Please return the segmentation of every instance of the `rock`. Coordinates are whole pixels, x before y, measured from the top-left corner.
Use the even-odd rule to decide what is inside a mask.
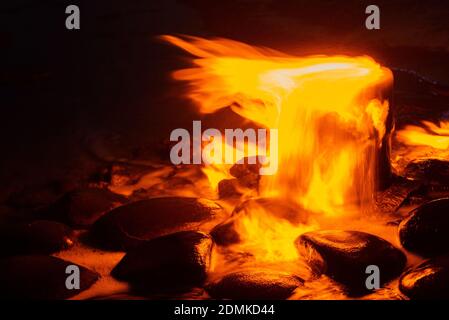
[[[259,212],[285,220],[294,225],[302,224],[307,222],[308,213],[296,205],[284,200],[276,198],[258,198],[245,201],[235,208],[231,217],[224,222],[218,225],[211,231],[211,235],[216,243],[224,246],[238,243],[240,240],[238,233],[235,229],[236,224],[240,218]]]
[[[395,213],[409,196],[411,194],[418,189],[419,185],[416,181],[411,181],[406,179],[396,178],[388,188],[382,191],[376,193],[375,201],[376,207],[379,212],[383,214],[390,214]]]
[[[219,280],[206,286],[206,290],[212,298],[219,299],[255,300],[280,300],[287,299],[297,287],[302,286],[304,282],[301,278],[290,274],[286,272],[269,270],[249,269],[228,274]]]
[[[49,254],[69,248],[74,243],[72,231],[68,226],[58,222],[41,220],[39,220],[29,223],[20,223],[4,225],[0,227],[0,255],[4,255],[37,254]]]
[[[109,212],[96,222],[90,231],[90,238],[93,244],[105,248],[115,250],[125,250],[134,247],[142,242],[164,235],[178,231],[189,230],[201,230],[205,231],[209,229],[208,224],[214,220],[220,218],[224,212],[221,207],[214,202],[206,199],[182,197],[167,197],[163,198],[156,198],[139,201],[117,208]]]
[[[236,219],[235,215],[228,220],[216,226],[211,230],[210,234],[216,244],[223,246],[227,246],[238,243],[241,241],[240,237],[235,227]]]
[[[150,171],[155,169],[144,165],[117,164],[113,164],[110,169],[110,186],[117,187],[127,185],[132,185],[137,183],[141,177]]]
[[[222,179],[218,184],[218,192],[220,199],[224,199],[228,198],[239,197],[242,195],[241,188],[242,190],[242,186],[240,186],[238,179]]]
[[[449,243],[449,198],[443,198],[428,202],[415,209],[411,212],[409,217],[402,221],[399,227],[399,235],[402,246],[406,249],[426,257],[430,257],[449,252],[449,248],[447,244]]]
[[[401,277],[399,287],[402,292],[412,299],[449,299],[449,255],[441,256],[424,262],[418,266],[404,273]]]
[[[82,266],[78,266],[80,271],[80,289],[74,289],[70,290],[66,288],[65,283],[68,276],[65,269],[69,265],[75,265],[74,263],[50,256],[40,255],[27,255],[25,256],[18,256],[0,259],[0,297],[3,299],[36,299],[41,300],[66,299],[75,295],[87,289],[100,278],[98,274]]]
[[[248,175],[259,175],[259,170],[261,166],[259,162],[258,164],[257,158],[251,157],[247,157],[243,158],[243,163],[237,163],[233,165],[230,169],[230,173],[233,177],[238,178],[242,178]],[[249,164],[250,158],[252,162],[253,161],[255,160],[256,164]]]
[[[346,290],[349,294],[356,295],[361,294],[366,292],[365,282],[367,277],[366,271],[366,267],[370,265],[375,265],[379,267],[381,284],[387,282],[400,274],[404,267],[406,262],[406,257],[402,252],[385,240],[376,236],[363,232],[353,231],[328,230],[330,231],[319,231],[306,233],[300,236],[296,241],[299,253],[303,256],[316,272],[321,274],[325,274],[344,285]]]
[[[56,181],[38,185],[34,185],[28,186],[19,191],[12,193],[7,200],[7,204],[13,207],[18,208],[29,209],[33,210],[42,208],[49,205],[55,201],[66,189],[72,187],[67,185],[67,183]]]
[[[47,217],[66,222],[70,225],[76,227],[87,227],[91,225],[105,213],[110,210],[127,202],[127,199],[123,196],[114,193],[106,189],[88,188],[69,192],[62,197],[48,209],[43,212],[43,215]]]
[[[148,188],[144,188],[136,189],[130,196],[131,201],[147,200],[151,198],[168,196],[170,195],[174,196],[179,191],[182,195],[182,190],[191,190],[195,185],[188,179],[180,177],[171,177],[162,180],[161,182],[155,184]]]
[[[405,169],[404,173],[406,177],[415,180],[421,181],[428,185],[439,186],[449,186],[449,161],[440,160],[436,159],[421,159],[410,162]]]
[[[242,159],[244,162],[240,164],[236,163],[230,169],[230,173],[233,177],[237,178],[238,184],[242,187],[253,189],[258,189],[260,179],[259,170],[261,168],[261,164],[259,163],[257,158],[255,159],[256,163],[254,164],[249,164],[250,159],[254,159],[254,157],[246,157]]]
[[[225,179],[221,180],[218,184],[218,192],[220,199],[235,198],[240,198],[244,194],[247,196],[253,195],[256,196],[258,195],[258,189],[259,177],[257,176],[255,177],[251,175],[247,175],[240,178]]]
[[[261,177],[257,174],[248,174],[238,179],[240,185],[247,188],[252,189],[258,190],[260,178]]]
[[[206,279],[208,270],[210,266],[210,258],[213,244],[210,236],[200,232],[190,231],[183,231],[150,240],[129,251],[112,271],[111,275],[120,280],[129,281],[134,289],[139,292],[153,293],[180,292],[184,291],[196,286],[201,286]]]

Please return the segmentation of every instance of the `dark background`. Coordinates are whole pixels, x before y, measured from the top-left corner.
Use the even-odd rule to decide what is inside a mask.
[[[40,183],[56,177],[86,174],[94,165],[84,154],[85,145],[100,137],[110,143],[120,145],[117,156],[123,156],[135,146],[148,146],[149,152],[176,127],[189,127],[192,119],[198,118],[189,102],[181,99],[182,86],[169,79],[169,72],[186,64],[186,54],[157,40],[157,36],[163,34],[185,34],[209,37],[225,37],[296,54],[339,53],[371,55],[389,67],[407,68],[444,83],[449,83],[449,1],[405,1],[401,0],[375,1],[333,0],[321,1],[238,0],[234,1],[168,0],[112,1],[2,0],[0,6],[0,84],[1,140],[0,183],[2,190],[13,190],[30,183]],[[365,7],[370,4],[377,4],[381,10],[381,30],[369,31],[365,29]],[[65,7],[70,4],[79,5],[81,12],[81,30],[66,30],[65,25]]]

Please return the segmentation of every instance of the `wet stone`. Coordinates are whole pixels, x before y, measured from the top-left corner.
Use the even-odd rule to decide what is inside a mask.
[[[233,165],[230,169],[230,173],[233,177],[238,178],[242,178],[248,175],[258,175],[259,173],[259,169],[262,167],[254,157],[246,157],[241,161],[244,163],[237,163]],[[249,161],[254,162],[256,163],[250,165]]]
[[[195,187],[192,181],[188,179],[180,177],[169,177],[171,178],[164,179],[160,182],[155,184],[148,188],[141,188],[134,191],[130,196],[130,200],[133,201],[146,200],[151,198],[167,196],[170,195],[174,195],[178,192],[184,190],[190,190]]]
[[[260,180],[260,176],[257,174],[248,174],[238,179],[239,183],[243,186],[250,189],[258,189],[259,182]]]
[[[239,183],[238,179],[222,179],[218,184],[218,192],[220,199],[240,197],[242,194],[241,190],[242,188]]]
[[[414,191],[418,189],[419,185],[417,182],[399,178],[396,178],[390,186],[386,189],[377,193],[375,199],[376,209],[383,214],[391,214],[396,212],[399,208],[408,198]]]
[[[154,169],[150,167],[142,165],[113,164],[110,169],[109,173],[110,177],[110,182],[109,180],[111,186],[116,187],[136,184],[143,175]]]
[[[0,255],[5,256],[25,254],[51,254],[68,248],[74,243],[72,230],[67,226],[59,222],[42,220],[38,220],[30,223],[20,223],[8,224],[0,226]]]
[[[117,279],[130,282],[133,289],[141,293],[157,293],[182,292],[194,287],[202,286],[206,279],[208,270],[210,266],[210,259],[213,243],[210,236],[200,232],[190,231],[184,231],[172,234],[150,240],[129,251],[119,263],[112,271],[112,275]]]
[[[231,217],[229,220],[218,225],[213,228],[210,233],[216,244],[223,246],[227,246],[241,242],[240,236],[236,230],[235,222],[236,224],[236,217]]]
[[[401,276],[399,288],[407,296],[412,299],[449,299],[449,255],[445,255],[424,262],[418,266],[406,272]]]
[[[416,180],[421,181],[428,185],[444,187],[449,185],[449,161],[440,160],[436,159],[426,159],[424,160],[417,160],[410,163],[407,166],[404,173],[406,177]]]
[[[357,295],[366,293],[365,281],[367,277],[366,270],[367,266],[372,265],[378,266],[381,271],[380,281],[384,283],[400,275],[406,263],[406,256],[398,249],[385,240],[374,235],[363,232],[355,231],[330,230],[305,233],[296,240],[296,244],[299,252],[307,261],[318,274],[325,274],[342,284],[349,295]]]
[[[17,208],[21,208],[31,210],[35,210],[43,208],[49,205],[55,201],[66,189],[70,189],[69,183],[57,182],[53,182],[47,183],[40,185],[36,185],[28,186],[19,191],[12,193],[7,200],[7,204],[13,207]]]
[[[206,199],[183,197],[167,197],[163,198],[156,198],[134,202],[112,210],[105,215],[94,224],[90,231],[89,238],[93,244],[107,249],[118,250],[127,250],[138,245],[143,242],[164,235],[175,232],[186,230],[199,230],[208,231],[212,226],[207,225],[214,220],[221,217],[224,213],[221,207],[214,202]]]
[[[300,278],[286,272],[269,270],[248,269],[228,274],[219,280],[211,283],[206,286],[206,290],[212,298],[219,299],[255,300],[269,300],[267,299],[281,300],[286,299],[291,296],[294,290],[298,287],[303,285],[304,281]]]
[[[67,299],[89,288],[99,278],[98,274],[84,267],[79,266],[80,276],[80,289],[67,289],[65,284],[68,276],[66,272],[67,266],[77,264],[54,257],[43,255],[27,255],[25,256],[18,256],[0,259],[0,298],[5,299],[28,299],[51,300]]]
[[[247,188],[253,189],[257,189],[259,184],[260,178],[259,171],[262,165],[258,161],[257,157],[243,157],[243,163],[237,163],[233,165],[230,169],[230,174],[237,179],[240,185]],[[255,163],[249,163],[250,161]]]
[[[406,249],[413,252],[426,257],[431,257],[449,252],[448,242],[449,244],[449,198],[442,198],[425,203],[412,211],[409,217],[402,221],[399,227],[399,235],[402,246]]]
[[[50,218],[66,222],[70,225],[76,227],[89,227],[104,214],[108,211],[127,202],[127,199],[123,196],[113,193],[107,189],[91,188],[74,191],[67,193],[51,206],[43,212],[43,215]]]

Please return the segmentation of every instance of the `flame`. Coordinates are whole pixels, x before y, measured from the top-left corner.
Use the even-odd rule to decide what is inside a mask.
[[[361,212],[371,206],[376,185],[376,155],[386,132],[385,123],[389,110],[389,103],[382,94],[393,82],[392,72],[377,63],[370,57],[324,56],[296,57],[270,49],[256,47],[226,39],[207,40],[195,37],[184,37],[162,36],[164,40],[181,48],[193,55],[193,67],[173,72],[174,79],[189,82],[188,97],[194,101],[201,113],[212,113],[222,108],[229,107],[235,112],[263,127],[278,129],[278,140],[279,168],[274,176],[262,176],[259,196],[280,198],[297,204],[299,208],[329,217],[342,216],[351,212]],[[260,209],[254,208],[253,213],[242,218],[238,226],[239,233],[246,243],[257,242],[259,248],[264,248],[267,260],[297,258],[292,242],[305,228],[272,217]],[[204,168],[211,182],[216,186],[220,177],[225,177],[229,168],[216,166],[213,161]]]
[[[221,140],[213,139],[210,141],[203,144],[203,159],[207,164],[203,169],[203,171],[206,175],[212,189],[217,191],[218,183],[224,179],[234,178],[228,173],[232,165],[225,162],[225,157],[226,153],[234,155],[234,158],[239,160],[245,156],[248,157],[253,157],[259,155],[265,156],[265,150],[259,150],[257,144],[253,144],[246,140],[244,144],[235,146],[229,145],[225,138],[223,136]],[[205,152],[206,149],[211,151]],[[215,153],[218,149],[219,153]]]
[[[275,215],[273,211],[256,202],[252,202],[247,208],[241,218],[236,220],[236,229],[240,235],[242,244],[238,247],[240,251],[257,252],[259,256],[263,256],[265,261],[297,261],[299,256],[293,240],[300,234],[317,229],[317,224],[312,220],[306,225],[285,217],[283,218],[278,215]]]
[[[421,126],[415,125],[409,125],[396,132],[396,141],[400,143],[395,149],[396,149],[392,164],[397,173],[401,174],[410,162],[417,160],[427,159],[449,160],[449,121],[440,121],[439,123],[435,123],[428,121],[422,121]]]
[[[429,121],[422,121],[422,127],[413,125],[406,126],[405,128],[397,133],[397,137],[399,141],[407,145],[414,146],[427,146],[431,147],[435,149],[444,150],[449,150],[449,121],[442,121],[438,124],[435,124]]]

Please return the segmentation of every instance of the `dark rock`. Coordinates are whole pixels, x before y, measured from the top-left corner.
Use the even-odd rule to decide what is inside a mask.
[[[365,293],[366,290],[365,283],[367,277],[366,270],[366,266],[373,265],[379,266],[382,284],[399,275],[405,266],[406,258],[404,254],[384,239],[378,237],[364,232],[354,231],[348,231],[330,230],[305,233],[299,237],[296,241],[299,253],[303,256],[316,272],[325,274],[344,285],[348,293],[355,295]]]
[[[426,261],[418,266],[406,272],[401,276],[399,289],[411,299],[449,299],[449,257],[447,254],[446,256],[442,256]]]
[[[426,202],[427,201],[440,198],[448,197],[449,195],[449,182],[448,184],[443,186],[441,185],[430,185],[424,186],[425,193],[422,195],[422,199],[423,197]],[[423,201],[422,201],[418,203],[421,204],[425,201]]]
[[[449,161],[440,160],[436,159],[421,159],[410,162],[405,169],[404,173],[406,177],[412,179],[424,182],[425,184],[435,186],[449,186]]]
[[[128,200],[123,196],[114,193],[106,189],[89,188],[80,190],[73,191],[66,194],[62,197],[48,209],[43,212],[43,215],[50,218],[66,222],[70,225],[77,227],[87,227],[91,225],[105,213],[110,210],[125,203]]]
[[[247,188],[258,190],[260,178],[260,176],[255,174],[249,174],[238,179],[239,183],[243,186]]]
[[[28,186],[19,191],[15,192],[9,196],[7,200],[7,204],[13,207],[17,208],[30,209],[34,210],[42,208],[51,204],[60,197],[60,195],[74,187],[67,182],[53,181],[45,184]]]
[[[6,224],[0,227],[0,255],[41,254],[50,254],[70,247],[73,243],[72,230],[67,226],[59,222],[40,220],[29,223]]]
[[[64,299],[71,297],[87,289],[99,278],[98,274],[82,266],[78,266],[80,270],[80,289],[76,289],[70,290],[66,288],[65,283],[68,276],[66,272],[66,266],[75,264],[55,257],[42,255],[28,255],[0,259],[0,297],[3,299],[37,299],[41,300]]]
[[[143,242],[160,236],[179,231],[188,230],[209,230],[207,224],[216,219],[221,218],[224,213],[221,207],[212,201],[203,199],[183,197],[167,197],[163,198],[156,198],[139,201],[114,209],[105,215],[95,223],[90,231],[90,238],[93,244],[109,249],[126,250]]]
[[[259,170],[261,168],[261,164],[258,161],[257,157],[243,157],[243,163],[237,163],[233,165],[230,169],[230,174],[237,179],[239,186],[251,189],[258,189],[260,179]],[[249,164],[250,159],[255,159],[256,164]]]
[[[220,199],[241,197],[242,193],[243,194],[247,195],[252,194],[256,195],[255,191],[257,191],[259,182],[259,176],[254,174],[249,174],[239,178],[225,179],[221,180],[218,185],[218,191]]]
[[[169,177],[171,178],[166,178],[148,188],[141,188],[134,191],[130,196],[130,200],[133,201],[147,200],[151,198],[168,196],[173,191],[187,190],[192,189],[194,185],[191,180],[185,178],[179,177]]]
[[[225,180],[221,180],[218,184],[218,192],[220,199],[230,198],[235,197],[240,197],[242,194],[241,189],[242,191],[242,186],[240,186],[238,179],[223,179]]]
[[[391,214],[396,212],[413,191],[417,190],[419,186],[419,183],[405,179],[397,178],[392,183],[388,188],[382,191],[376,193],[375,204],[376,202],[376,207],[381,213],[386,214]]]
[[[238,233],[235,229],[235,225],[236,217],[234,216],[228,220],[216,226],[211,230],[210,234],[214,240],[215,243],[222,246],[227,246],[238,243],[241,241],[240,237]]]
[[[448,242],[449,244],[449,198],[443,198],[428,202],[415,209],[411,212],[409,217],[402,222],[399,227],[399,235],[401,243],[405,249],[419,254],[423,256],[435,256],[449,251]]]
[[[141,165],[119,164],[113,164],[110,169],[109,173],[110,177],[110,185],[114,187],[136,184],[143,175],[155,169],[147,166]]]
[[[119,280],[129,281],[134,289],[139,292],[155,293],[172,292],[181,292],[196,286],[201,286],[206,279],[208,270],[210,266],[210,257],[213,243],[210,237],[203,233],[192,231],[184,231],[172,234],[150,240],[129,251],[119,263],[112,271],[112,275]]]
[[[233,177],[238,178],[242,178],[248,175],[259,175],[259,170],[261,166],[259,162],[258,164],[257,157],[244,157],[242,163],[237,163],[233,165],[230,169],[230,173]],[[254,164],[250,164],[249,161],[255,162]]]
[[[206,289],[209,294],[212,298],[221,299],[254,300],[269,300],[267,299],[280,300],[287,299],[297,287],[301,286],[304,282],[301,278],[285,272],[268,270],[249,269],[228,274],[219,280],[208,285]]]

